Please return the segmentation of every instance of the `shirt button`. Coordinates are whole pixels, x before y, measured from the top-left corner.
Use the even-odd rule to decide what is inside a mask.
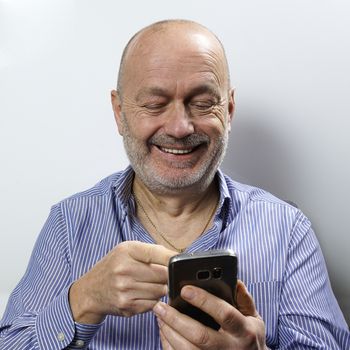
[[[65,335],[61,332],[57,334],[57,338],[60,342],[64,341],[65,337]]]
[[[75,344],[77,347],[82,348],[85,344],[83,340],[77,340]]]

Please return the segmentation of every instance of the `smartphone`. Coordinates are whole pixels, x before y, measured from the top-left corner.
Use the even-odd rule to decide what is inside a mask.
[[[210,316],[206,313],[183,300],[180,295],[181,289],[186,285],[191,285],[199,287],[235,306],[237,275],[237,255],[231,250],[226,249],[224,250],[212,250],[203,252],[185,253],[179,254],[171,258],[169,262],[169,299],[170,305],[183,313],[216,330],[220,328],[219,324]]]

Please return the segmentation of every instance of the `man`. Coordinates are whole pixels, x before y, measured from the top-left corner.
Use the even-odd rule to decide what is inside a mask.
[[[301,212],[261,190],[236,183],[217,170],[226,150],[234,106],[234,94],[230,86],[227,62],[222,45],[212,33],[197,23],[177,20],[160,22],[143,29],[132,38],[124,52],[120,68],[117,91],[112,91],[112,104],[119,132],[123,137],[131,167],[107,178],[91,189],[71,197],[54,206],[35,246],[27,272],[12,294],[0,328],[0,349],[14,349],[166,349],[346,349],[350,347],[350,336],[345,322],[331,289],[321,252],[308,221]],[[170,257],[185,250],[189,252],[230,247],[237,252],[240,266],[236,308],[198,288],[187,286],[182,289],[182,297],[211,315],[222,327],[215,331],[178,312],[167,304],[167,265]]]

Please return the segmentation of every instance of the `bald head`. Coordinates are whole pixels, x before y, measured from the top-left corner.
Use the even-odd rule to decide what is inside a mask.
[[[128,74],[133,67],[129,66],[134,64],[133,58],[141,58],[145,53],[149,53],[154,49],[163,48],[164,52],[172,55],[175,50],[184,46],[185,43],[194,47],[203,45],[210,46],[210,50],[214,51],[222,66],[226,79],[227,87],[230,86],[229,70],[224,48],[221,42],[214,33],[199,23],[187,20],[167,20],[154,23],[142,29],[133,36],[127,44],[123,52],[120,64],[118,77],[117,88],[120,95],[122,95],[125,81],[128,79]]]

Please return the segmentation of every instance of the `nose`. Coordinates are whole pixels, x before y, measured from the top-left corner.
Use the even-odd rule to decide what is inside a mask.
[[[174,104],[173,108],[169,111],[169,115],[167,116],[164,128],[165,133],[176,138],[183,138],[189,135],[194,133],[194,128],[193,121],[183,104],[179,102]]]

